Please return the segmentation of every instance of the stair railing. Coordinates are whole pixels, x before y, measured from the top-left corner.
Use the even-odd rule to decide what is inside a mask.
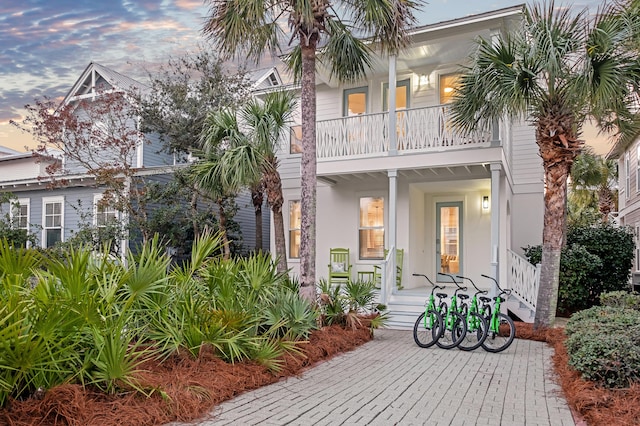
[[[535,312],[540,279],[540,265],[533,265],[524,258],[520,256],[511,250],[507,250],[508,254],[509,285],[512,290],[512,295],[516,297],[520,302]]]

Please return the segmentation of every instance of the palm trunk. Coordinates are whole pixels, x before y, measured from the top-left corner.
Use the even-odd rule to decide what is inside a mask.
[[[581,145],[574,132],[574,122],[572,113],[564,111],[561,106],[553,105],[547,116],[539,117],[536,129],[536,139],[539,146],[545,173],[544,218],[542,264],[534,324],[534,329],[547,328],[552,326],[555,318],[558,298],[560,261],[562,248],[564,244],[564,225],[566,221],[567,179],[570,173],[572,163],[579,152]]]
[[[221,232],[221,236],[223,245],[223,259],[227,260],[230,259],[230,245],[227,233],[227,220],[225,211],[224,206],[224,199],[219,199],[217,204],[219,209],[219,231]]]
[[[251,195],[254,208],[255,218],[255,248],[256,252],[262,251],[263,245],[263,237],[262,216],[262,212],[263,196],[262,185],[259,184],[252,188],[252,193]]]
[[[306,44],[302,43],[301,109],[302,121],[302,147],[301,170],[301,232],[300,255],[300,295],[310,301],[315,301],[315,287],[316,227],[316,112],[315,85],[315,61],[316,43],[313,39]]]
[[[280,175],[277,169],[278,166],[276,157],[269,158],[269,165],[267,169],[264,173],[264,185],[267,195],[267,199],[273,213],[275,248],[275,254],[278,259],[277,268],[277,272],[284,273],[288,270],[285,237],[285,233],[282,209],[284,201],[282,190],[282,184]]]

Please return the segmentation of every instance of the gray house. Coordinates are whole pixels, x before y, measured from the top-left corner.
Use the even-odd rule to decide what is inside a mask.
[[[179,158],[163,150],[159,136],[146,134],[125,154],[100,146],[86,146],[88,159],[86,163],[73,160],[61,153],[51,152],[46,156],[20,152],[0,147],[0,192],[13,194],[16,198],[13,207],[3,206],[3,211],[9,211],[13,225],[29,230],[37,235],[37,244],[42,247],[50,247],[61,241],[66,241],[87,224],[99,229],[114,220],[121,224],[127,224],[130,219],[125,211],[120,211],[109,202],[104,200],[106,186],[100,184],[87,165],[89,161],[127,164],[137,182],[167,183],[173,180],[175,171],[188,165],[188,160]],[[80,102],[84,99],[94,99],[105,93],[150,89],[141,83],[96,63],[90,63],[65,97],[61,105],[79,105],[74,114],[83,114]],[[246,192],[236,199],[238,210],[233,220],[239,225],[241,235],[236,236],[236,242],[244,252],[255,249],[255,217],[250,195]],[[134,243],[135,236],[125,233],[116,245],[121,255]],[[269,235],[269,216],[263,215],[263,249],[268,250],[270,244]],[[215,206],[201,202],[199,209],[210,209]],[[98,130],[102,124],[101,120],[94,118],[92,122]],[[139,126],[135,117],[129,123],[132,127]],[[161,207],[157,203],[147,206],[151,210]],[[51,166],[60,170],[51,175]]]

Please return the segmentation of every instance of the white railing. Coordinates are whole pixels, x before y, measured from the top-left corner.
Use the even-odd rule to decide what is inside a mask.
[[[508,249],[509,286],[512,290],[512,295],[516,296],[520,301],[531,309],[535,311],[540,280],[540,265],[535,266],[531,264],[525,259],[512,251]]]
[[[450,113],[450,107],[440,105],[432,107],[410,109],[397,112],[396,129],[398,151],[422,151],[485,146],[491,146],[492,132],[478,132],[471,134],[464,134],[455,130],[451,124]],[[316,129],[316,146],[318,159],[366,155],[383,153],[389,151],[388,118],[388,113],[377,113],[330,120],[318,121]]]
[[[381,289],[381,303],[386,304],[388,301],[388,297],[391,289],[395,288],[396,280],[396,274],[393,272],[397,270],[396,269],[395,261],[396,257],[395,251],[395,247],[391,247],[388,251],[387,256],[380,265],[381,267],[381,281],[380,285]]]

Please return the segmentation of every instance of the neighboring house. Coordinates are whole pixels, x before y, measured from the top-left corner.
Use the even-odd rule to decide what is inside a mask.
[[[607,158],[617,160],[618,164],[618,212],[615,223],[621,226],[626,226],[630,227],[634,230],[635,240],[635,244],[634,263],[632,267],[632,278],[634,289],[640,289],[640,136],[630,143],[624,144],[620,141],[614,145],[607,156]]]
[[[96,184],[94,177],[82,166],[61,156],[57,158],[37,156],[30,153],[20,153],[0,146],[0,192],[12,192],[17,198],[19,208],[9,209],[14,224],[34,232],[38,238],[38,245],[45,247],[53,246],[57,241],[66,241],[87,221],[95,226],[103,226],[111,219],[127,221],[126,215],[101,202],[105,188]],[[75,103],[83,99],[98,96],[105,91],[130,90],[149,90],[140,83],[99,64],[90,63],[64,99],[63,104]],[[148,144],[141,140],[128,160],[135,169],[135,175],[149,181],[165,182],[172,179],[175,167],[182,167],[174,156],[163,151],[159,137],[147,134]],[[236,199],[239,210],[234,219],[240,226],[246,251],[253,250],[255,240],[255,220],[250,195],[243,194]],[[45,167],[57,162],[62,162],[65,170],[64,174],[56,178],[65,180],[63,185],[50,187],[51,178]],[[264,215],[264,249],[269,247],[269,228],[268,215]],[[124,240],[119,244],[123,252],[130,245],[130,241]],[[109,152],[102,152],[102,156],[108,156]]]
[[[480,275],[485,274],[497,277],[502,286],[517,289],[521,302],[530,308],[523,319],[528,320],[535,305],[535,269],[521,258],[523,246],[541,244],[543,223],[543,170],[532,127],[525,122],[494,122],[493,131],[484,134],[462,135],[449,125],[448,108],[461,64],[467,63],[476,37],[490,38],[517,27],[522,17],[523,6],[518,6],[417,28],[412,31],[411,45],[396,57],[380,57],[374,61],[375,67],[364,82],[346,85],[331,80],[320,70],[317,75],[317,239],[316,278],[328,277],[330,248],[349,248],[353,279],[368,279],[376,264],[384,267],[380,297],[389,306],[394,327],[411,326],[424,304],[428,288],[425,279],[411,275],[418,272],[445,284],[449,281],[438,272],[471,277],[480,287],[491,288],[491,282]],[[288,255],[288,263],[293,275],[299,273],[301,132],[299,126],[292,126],[291,138],[278,155],[284,188]],[[394,249],[404,250],[400,291],[396,287]],[[396,88],[389,96],[389,85]]]

